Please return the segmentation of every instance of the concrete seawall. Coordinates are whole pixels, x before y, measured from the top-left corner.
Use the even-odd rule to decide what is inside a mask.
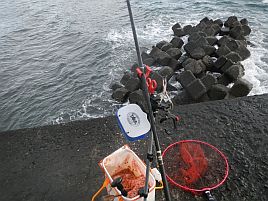
[[[114,116],[104,118],[73,122],[63,125],[49,126],[11,131],[0,133],[0,201],[25,201],[23,200],[40,201],[44,200],[53,201],[64,201],[91,200],[91,196],[96,192],[103,182],[103,174],[97,163],[103,158],[128,142],[122,137]],[[200,104],[177,106],[173,112],[181,116],[181,120],[178,124],[177,130],[172,129],[172,122],[166,122],[162,125],[158,124],[158,135],[163,149],[173,142],[185,139],[196,139],[208,142],[222,150],[228,157],[230,168],[230,173],[226,183],[212,192],[218,200],[268,200],[268,93],[266,95],[247,97],[223,101],[208,102]],[[201,196],[195,196],[172,186],[171,191],[174,200],[206,200]],[[144,160],[146,145],[146,141],[129,143],[131,148]],[[157,195],[157,200],[162,200],[162,195],[160,191]],[[166,129],[167,133],[162,130]]]

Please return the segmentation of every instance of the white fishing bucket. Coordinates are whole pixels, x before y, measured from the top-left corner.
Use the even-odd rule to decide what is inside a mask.
[[[105,173],[105,177],[109,179],[109,183],[106,188],[109,195],[113,195],[116,196],[121,194],[121,193],[117,188],[113,188],[112,189],[111,184],[113,181],[111,175],[115,175],[118,171],[125,169],[129,169],[137,176],[143,175],[145,177],[146,170],[146,166],[138,156],[126,145],[125,145],[108,156],[103,159],[99,164],[102,169],[103,169]],[[155,199],[155,187],[156,183],[155,179],[151,173],[149,175],[149,187],[150,185],[149,193],[147,199],[149,201],[154,201]],[[115,197],[114,201],[119,201],[123,200],[128,201],[140,201],[144,200],[144,198],[139,196],[133,197],[135,198],[130,198],[123,196],[118,196],[120,197]]]

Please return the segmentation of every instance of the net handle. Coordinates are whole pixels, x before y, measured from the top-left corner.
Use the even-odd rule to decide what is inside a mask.
[[[225,162],[225,175],[222,181],[220,182],[216,185],[212,187],[208,187],[200,189],[196,189],[190,188],[186,186],[181,185],[176,182],[173,180],[166,174],[167,179],[174,185],[183,189],[187,191],[196,192],[200,193],[205,191],[209,191],[216,188],[220,186],[225,182],[227,178],[229,173],[229,169],[228,160],[227,158],[222,152],[212,145],[208,143],[202,141],[196,140],[183,140],[176,142],[169,145],[163,152],[162,156],[164,157],[167,151],[175,145],[177,144],[186,143],[191,143],[191,142],[203,144],[210,147],[211,148],[221,155]]]

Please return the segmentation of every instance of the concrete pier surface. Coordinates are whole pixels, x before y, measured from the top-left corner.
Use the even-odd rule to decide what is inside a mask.
[[[73,122],[62,125],[56,125],[10,131],[0,133],[0,201],[80,201],[91,200],[92,195],[97,191],[103,182],[104,176],[97,164],[100,160],[125,144],[129,144],[133,151],[143,159],[147,150],[145,141],[130,143],[126,141],[120,131],[114,116],[110,117]],[[209,143],[215,146],[225,153],[229,160],[230,172],[227,181],[220,187],[212,191],[217,200],[236,200],[240,201],[245,200],[268,201],[268,94],[263,95],[247,97],[228,100],[178,106],[174,108],[174,113],[181,117],[176,130],[172,129],[172,123],[156,124],[162,150],[173,142],[185,139],[198,139]],[[170,185],[173,200],[207,200],[201,195],[194,195]],[[157,192],[156,200],[163,200],[162,192]]]

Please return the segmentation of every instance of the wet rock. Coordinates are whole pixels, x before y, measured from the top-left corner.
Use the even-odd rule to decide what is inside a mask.
[[[241,26],[237,26],[233,28],[230,30],[230,36],[234,38],[234,39],[238,39],[238,40],[242,38],[243,34],[243,30]]]
[[[214,36],[219,34],[221,30],[221,27],[217,24],[213,23],[215,24],[212,24],[211,28],[215,29],[214,30]]]
[[[157,63],[164,66],[168,65],[171,59],[171,56],[170,56],[165,52],[156,47],[153,47],[152,51],[150,52],[150,56],[151,56],[155,59]]]
[[[184,48],[187,54],[189,54],[192,58],[199,59],[203,58],[205,55],[206,54],[203,48],[201,47],[205,47],[203,46],[208,45],[208,43],[204,37],[200,37],[199,39],[195,41],[189,42],[185,45],[184,44]]]
[[[236,40],[238,40],[243,41],[246,45],[246,40],[245,36],[241,35],[237,37]]]
[[[207,17],[205,17],[199,21],[201,22],[199,23],[205,23],[205,24],[209,22],[211,20]]]
[[[172,100],[176,105],[180,105],[189,104],[194,102],[190,96],[186,91],[187,90],[184,90],[181,92],[172,99]]]
[[[183,45],[184,43],[182,39],[180,37],[174,36],[172,40],[169,42],[174,46],[172,47],[179,48],[180,49]]]
[[[201,22],[195,26],[198,31],[199,33],[199,31],[203,31],[207,28],[207,24],[205,22]]]
[[[226,35],[224,36],[222,36],[217,42],[218,46],[221,46],[225,44],[228,39],[229,41],[230,37]]]
[[[232,51],[225,45],[223,45],[219,47],[216,51],[217,52],[215,52],[217,57],[220,57],[226,55]]]
[[[178,23],[177,23],[172,26],[172,30],[179,28],[182,28],[180,24]]]
[[[250,92],[252,90],[253,86],[251,83],[244,79],[241,78],[237,80],[234,84],[230,90],[230,94],[236,97],[238,97],[247,96]]]
[[[129,78],[124,85],[127,90],[131,92],[132,92],[139,89],[140,87],[140,79],[136,77],[131,76],[130,78],[129,76]]]
[[[212,57],[211,57],[207,55],[202,58],[202,62],[206,65],[206,69],[210,70],[211,69],[214,67],[214,63]]]
[[[218,19],[213,22],[213,23],[218,24],[221,28],[223,25],[223,21],[220,19]]]
[[[205,72],[207,67],[206,66],[203,62],[203,60],[199,59],[201,60],[197,60],[197,64],[202,68],[202,72]]]
[[[242,59],[239,55],[238,53],[234,52],[230,52],[230,53],[226,55],[226,58],[231,60],[232,61],[236,63],[237,62],[241,61]]]
[[[193,100],[197,100],[203,96],[206,92],[206,88],[204,84],[202,83],[200,79],[195,79],[195,80],[188,85],[187,85],[185,89],[186,89],[187,93],[190,95]]]
[[[190,56],[186,53],[185,53],[180,57],[179,61],[182,65],[184,68],[183,63],[187,61],[185,60],[191,59],[193,59],[188,57]]]
[[[182,68],[181,63],[177,60],[172,58],[169,63],[168,66],[172,68],[174,72],[175,71],[176,71]]]
[[[186,70],[190,70],[193,74],[197,75],[201,73],[203,69],[202,68],[202,67],[199,62],[196,61],[198,60],[193,60],[195,59],[191,60],[191,62],[186,64],[184,68]]]
[[[205,76],[201,78],[202,83],[205,85],[206,89],[207,92],[211,87],[217,83],[217,79],[211,74],[206,74]]]
[[[203,47],[205,54],[205,55],[209,55],[210,56],[214,54],[216,50],[217,49],[213,46],[209,45],[207,45],[203,46]]]
[[[130,72],[126,71],[125,73],[124,71],[124,74],[120,81],[121,84],[125,85],[128,81],[130,78],[131,80],[132,74]]]
[[[174,71],[171,67],[167,66],[162,67],[159,71],[159,73],[162,77],[166,77],[167,81],[174,75]]]
[[[119,102],[123,103],[126,102],[126,101],[128,97],[129,92],[126,88],[122,87],[123,88],[117,88],[112,94],[112,98]]]
[[[214,36],[218,33],[217,32],[213,27],[207,27],[203,30],[204,32],[204,34],[205,32],[207,36]]]
[[[235,51],[236,52],[237,52],[242,59],[243,60],[244,60],[250,57],[251,53],[250,52],[243,43],[244,42],[238,41],[239,46],[238,47]]]
[[[189,53],[192,58],[197,59],[202,59],[206,54],[206,53],[203,48],[199,47],[198,47],[194,49],[189,52],[186,53]]]
[[[243,34],[244,36],[248,36],[251,32],[251,28],[247,25],[242,25]]]
[[[234,81],[243,76],[244,76],[244,68],[240,65],[236,64],[234,65],[233,65],[226,70],[225,73],[230,79],[230,80]]]
[[[143,51],[141,54],[142,59],[143,61],[147,59],[152,58],[149,54]]]
[[[167,84],[167,91],[178,91],[178,88],[168,83]]]
[[[176,80],[181,84],[183,88],[186,88],[187,86],[188,85],[196,79],[196,78],[192,72],[188,70],[187,70],[185,71],[184,71],[176,76]]]
[[[188,35],[192,33],[193,32],[191,32],[193,28],[192,25],[187,25],[183,27],[183,29],[186,35]]]
[[[114,91],[119,88],[122,88],[123,87],[120,83],[116,82],[114,84],[113,82],[110,86],[110,90],[111,89]]]
[[[227,21],[224,22],[224,26],[227,27],[228,27],[232,28],[234,23],[238,21],[238,18],[235,16],[232,16],[228,17]]]
[[[207,42],[208,40],[209,45],[212,45],[213,46],[217,43],[218,39],[214,36],[210,36],[206,37]]]
[[[243,25],[239,22],[241,21],[237,21],[233,23],[233,27],[240,26],[241,26]]]
[[[143,92],[140,88],[139,90],[137,90],[129,94],[129,102],[134,104],[138,104],[143,110],[143,111],[147,111],[146,106],[146,102],[144,97]]]
[[[211,18],[210,20],[206,22],[207,26],[213,26],[215,24]]]
[[[195,74],[195,77],[200,79],[206,75],[207,74],[203,71],[202,70],[199,74]],[[202,66],[201,65],[201,67],[202,67]]]
[[[201,38],[199,38],[195,41],[193,42],[197,45],[196,46],[202,47],[206,45],[210,45],[209,44],[204,36],[201,36],[199,33],[200,37]]]
[[[229,35],[230,32],[230,28],[228,27],[222,27],[219,33],[220,36]]]
[[[198,40],[202,35],[203,37],[202,33],[204,32],[197,31],[199,32],[191,33],[193,34],[189,35],[188,40],[188,42],[192,42]],[[207,35],[204,33],[205,35],[204,37]]]
[[[157,48],[162,49],[163,46],[167,43],[169,42],[166,41],[161,41],[157,43],[156,46]]]
[[[160,72],[153,71],[150,76],[151,78],[152,79],[156,81],[157,82],[157,86],[156,91],[160,92],[161,90],[162,92],[163,86],[163,77],[158,73]]]
[[[224,44],[232,51],[234,51],[239,47],[239,43],[235,40],[229,37],[227,37]]]
[[[244,18],[240,20],[240,23],[243,25],[248,25],[248,20],[245,18]]]
[[[187,35],[186,34],[184,30],[185,29],[179,28],[175,28],[174,30],[173,28],[174,35],[180,37]]]
[[[171,48],[166,51],[172,58],[173,58],[177,60],[181,57],[182,53],[180,50],[181,49],[175,48]]]
[[[193,42],[188,42],[185,46],[184,44],[184,49],[189,56],[191,52],[195,50],[196,46]]]
[[[194,33],[199,31],[194,25],[190,30],[188,35],[190,35]]]
[[[218,84],[223,84],[221,85],[228,86],[231,82],[232,84],[232,81],[229,77],[224,74],[220,75],[217,79]]]
[[[206,93],[200,97],[197,101],[198,102],[205,102],[210,101],[210,99],[207,93]]]
[[[215,62],[214,65],[217,69],[221,69],[223,65],[227,62],[228,59],[224,56],[220,56]]]
[[[225,86],[221,84],[215,84],[217,85],[213,85],[208,92],[208,95],[211,100],[220,100],[226,98],[228,95],[229,88],[228,88]]]
[[[227,59],[226,63],[221,67],[221,71],[224,72],[226,72],[233,64],[234,66],[234,61],[233,63],[230,59]]]
[[[153,58],[148,58],[144,60],[143,61],[143,62],[145,65],[152,66],[155,64],[155,59]]]
[[[183,68],[185,68],[187,64],[188,64],[195,61],[195,59],[186,57],[182,63]]]
[[[171,48],[173,48],[173,45],[171,43],[167,43],[162,46],[161,50],[166,52],[168,50]]]

